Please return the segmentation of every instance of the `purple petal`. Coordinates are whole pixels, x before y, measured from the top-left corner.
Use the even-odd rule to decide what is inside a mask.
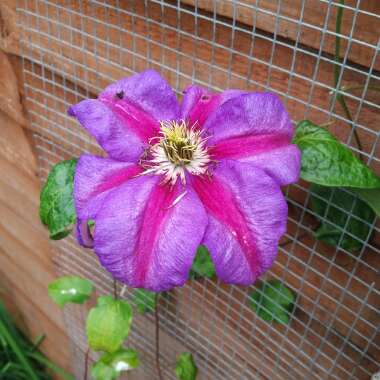
[[[300,177],[301,161],[301,153],[299,147],[293,144],[289,144],[289,145],[271,150],[247,157],[242,158],[238,161],[252,163],[253,165],[262,169],[276,180],[280,186],[283,186],[298,182]]]
[[[250,164],[230,161],[224,161],[217,166],[211,179],[193,176],[192,185],[209,215],[209,222],[203,242],[208,248],[215,264],[217,275],[226,283],[246,285],[252,284],[260,275],[270,268],[277,255],[279,239],[285,231],[287,218],[287,205],[278,184],[262,170]]]
[[[157,176],[143,176],[129,181],[108,197],[95,219],[95,250],[103,266],[117,279],[132,287],[143,288],[154,291],[164,291],[184,284],[187,279],[197,248],[203,237],[207,221],[207,216],[202,205],[197,197],[190,188],[183,197],[184,188],[178,184],[173,188],[160,184],[161,178]]]
[[[228,90],[221,93],[213,93],[204,88],[194,85],[190,85],[184,92],[185,94],[181,103],[180,118],[188,121],[191,125],[198,123],[201,127],[210,115],[222,104],[228,100],[244,93],[239,90]]]
[[[216,110],[208,119],[204,126],[210,136],[210,144],[212,145],[223,140],[250,135],[267,135],[280,134],[288,137],[290,143],[293,133],[293,128],[289,116],[280,100],[276,95],[269,93],[251,93],[241,95],[233,98],[227,101]]]
[[[85,220],[77,218],[76,228],[75,233],[76,231],[76,237],[80,245],[86,248],[93,248],[93,238],[91,234],[90,229],[88,225],[88,221],[86,218]]]
[[[210,153],[215,160],[230,159],[237,160],[241,162],[250,162],[263,169],[277,181],[281,186],[293,183],[299,180],[301,160],[301,154],[299,149],[296,145],[290,144],[288,136],[280,133],[276,134],[248,135],[240,137],[234,137],[220,141],[210,148]]]
[[[74,188],[73,193],[77,216],[77,237],[80,244],[86,247],[92,247],[92,238],[87,223],[89,219],[94,219],[109,193],[133,177],[141,173],[142,169],[135,164],[115,161],[111,159],[98,157],[86,154],[79,158],[76,168],[74,180]]]
[[[159,73],[153,70],[147,70],[145,71],[122,79],[106,87],[99,95],[99,99],[116,104],[121,98],[128,104],[141,110],[146,114],[151,116],[153,120],[159,121],[164,120],[174,120],[178,118],[179,114],[179,105],[175,94],[165,79],[161,77]]]
[[[125,161],[135,161],[140,157],[150,138],[156,136],[159,132],[159,120],[174,120],[178,118],[179,112],[179,105],[174,93],[166,81],[156,72],[149,70],[120,80],[110,85],[99,94],[98,100],[85,100],[69,108],[69,114],[76,117],[86,130],[93,135],[106,152],[114,159]]]
[[[237,97],[223,104],[208,120],[205,126],[211,136],[209,140],[212,155],[216,160],[227,159],[237,160],[241,162],[250,162],[263,169],[281,185],[286,185],[299,180],[301,154],[298,148],[291,144],[293,129],[290,119],[285,109],[277,96],[270,94],[251,93]]]
[[[98,100],[92,99],[88,99],[70,107],[68,111],[70,115],[76,117],[82,125],[97,141],[104,150],[114,159],[122,161],[137,161],[145,149],[146,143],[134,130],[125,126],[120,118],[107,106]]]

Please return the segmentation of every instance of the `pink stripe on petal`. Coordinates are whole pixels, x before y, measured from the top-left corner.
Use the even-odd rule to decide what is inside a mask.
[[[149,267],[152,260],[152,255],[159,235],[166,220],[170,218],[171,214],[174,209],[170,207],[179,195],[178,188],[178,184],[174,189],[166,185],[157,185],[154,186],[150,195],[143,214],[143,219],[141,223],[138,241],[135,247],[136,267],[135,277],[137,282],[145,283],[149,270]]]
[[[264,134],[262,135],[247,135],[230,138],[220,141],[210,148],[210,153],[212,157],[218,160],[221,159],[237,159],[251,156],[286,146],[290,143],[289,135],[281,134]]]
[[[196,177],[190,182],[208,213],[208,225],[202,242],[209,250],[219,278],[226,283],[245,285],[250,285],[264,272],[269,269],[277,255],[279,239],[285,230],[287,217],[287,205],[278,183],[261,169],[250,164],[236,161],[223,160],[215,166],[211,179]]]
[[[124,183],[142,172],[142,169],[137,165],[130,163],[120,162],[107,158],[98,157],[86,154],[80,157],[77,164],[74,180],[74,189],[73,193],[77,216],[77,237],[80,244],[86,247],[92,247],[92,238],[86,222],[90,219],[94,219],[97,213],[102,206],[108,194]]]
[[[155,120],[177,120],[179,115],[179,106],[176,95],[173,90],[164,78],[157,72],[153,70],[147,70],[137,74],[123,78],[107,86],[100,94],[100,98],[105,97],[113,98],[116,96],[120,99],[126,99],[134,105],[138,106]]]
[[[199,126],[203,125],[207,118],[217,107],[220,103],[221,100],[218,94],[206,94],[201,96],[196,104],[189,114],[188,118],[190,125],[198,124]]]
[[[256,243],[248,226],[247,221],[236,197],[226,183],[222,181],[214,176],[211,180],[200,177],[193,177],[192,186],[209,214],[223,224],[230,232],[238,242],[242,249],[246,257],[247,262],[254,274],[258,273],[261,266],[260,258],[257,253]]]
[[[119,118],[125,126],[127,128],[131,130],[143,141],[148,142],[150,138],[156,136],[159,132],[159,122],[139,107],[127,99],[120,99],[116,96],[112,97],[108,95],[100,95],[98,99],[108,106]]]
[[[112,173],[104,178],[104,182],[100,183],[94,190],[93,194],[101,193],[115,187],[119,186],[125,182],[129,179],[135,177],[143,172],[142,166],[134,165],[129,166],[131,167],[124,168]]]
[[[104,267],[111,272],[114,277],[132,287],[143,288],[155,291],[164,291],[184,284],[187,279],[197,248],[203,237],[207,222],[207,218],[204,208],[192,189],[185,189],[180,184],[173,188],[160,185],[161,177],[148,175],[132,179],[111,193],[105,200],[103,206],[97,215],[95,221],[95,232],[94,241],[95,251]]]
[[[204,129],[208,131],[210,136],[209,143],[214,146],[217,142],[231,138],[245,135],[276,134],[281,134],[288,135],[290,140],[293,135],[293,127],[290,118],[281,101],[276,95],[269,93],[246,93],[232,98],[225,102],[212,113],[205,124]]]
[[[128,129],[119,117],[104,103],[97,99],[86,99],[70,107],[68,111],[69,115],[76,117],[82,126],[96,139],[99,144],[108,154],[112,158],[119,161],[130,162],[136,162],[144,151],[146,144],[133,130]]]
[[[195,85],[190,85],[184,92],[184,97],[182,102],[180,112],[180,118],[187,120],[191,126],[195,124],[201,127],[215,110],[222,104],[228,100],[233,98],[242,94],[243,92],[239,90],[228,90],[221,93],[213,93],[202,87]]]

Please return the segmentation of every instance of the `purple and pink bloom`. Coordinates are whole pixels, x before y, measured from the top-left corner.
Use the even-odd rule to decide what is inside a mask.
[[[293,128],[289,117],[279,98],[273,94],[230,90],[220,93],[212,93],[203,88],[193,85],[187,88],[180,105],[168,83],[155,71],[149,70],[109,85],[96,99],[83,100],[69,109],[69,114],[76,117],[81,124],[97,141],[107,154],[105,158],[83,153],[77,164],[74,182],[74,197],[77,214],[77,235],[79,243],[86,247],[93,247],[103,266],[117,279],[129,286],[156,291],[168,290],[186,283],[198,245],[204,244],[209,250],[219,278],[226,283],[245,285],[251,284],[272,265],[277,255],[279,238],[285,233],[287,218],[287,205],[280,187],[297,181],[300,173],[300,151],[292,144]],[[87,224],[90,219],[96,221],[93,237]]]

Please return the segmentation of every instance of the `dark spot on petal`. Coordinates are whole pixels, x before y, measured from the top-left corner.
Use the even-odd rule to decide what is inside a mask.
[[[210,96],[208,95],[202,95],[201,99],[202,101],[206,101],[210,100]]]
[[[119,90],[121,91],[116,92],[116,97],[120,99],[123,99],[124,95],[124,91],[123,90]]]

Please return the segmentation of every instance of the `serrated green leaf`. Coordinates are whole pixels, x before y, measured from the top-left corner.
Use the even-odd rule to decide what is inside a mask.
[[[198,278],[202,277],[213,278],[215,275],[215,267],[212,261],[208,249],[202,245],[198,247],[196,255],[190,273],[190,278]]]
[[[190,353],[185,352],[180,354],[177,358],[176,362],[175,371],[178,380],[195,380],[197,375],[197,371],[198,371],[191,353]]]
[[[71,159],[59,163],[53,166],[43,187],[40,196],[40,207],[39,211],[41,222],[48,227],[51,239],[58,240],[67,236],[71,231],[72,227],[75,222],[76,216],[72,194],[73,190],[73,182],[77,160]]]
[[[114,380],[118,378],[122,372],[137,368],[139,365],[139,360],[138,355],[136,351],[132,349],[126,349],[122,348],[113,353],[107,353],[102,356],[98,361],[93,364],[91,375],[96,380]]]
[[[351,192],[337,188],[330,188],[318,185],[312,185],[311,190],[312,194],[311,199],[311,208],[319,217],[322,223],[315,233],[316,238],[330,245],[336,246],[338,245],[347,250],[354,251],[361,249],[370,232],[370,226],[374,219],[375,215],[371,208],[364,202]]]
[[[376,215],[380,217],[380,189],[361,189],[353,188],[352,191],[358,195],[362,200],[366,202],[368,206],[370,206],[375,213],[376,213]]]
[[[298,145],[302,153],[301,178],[307,181],[325,186],[342,187],[371,188],[380,188],[380,178],[378,177],[344,145],[338,141],[335,137],[326,130],[318,126],[307,120],[303,120],[298,124],[293,142]]]
[[[88,315],[86,325],[86,331],[89,344],[94,351],[104,351],[109,353],[113,353],[118,350],[129,333],[130,327],[132,320],[132,311],[131,307],[127,301],[113,299],[111,296],[99,296],[97,306],[91,309]]]
[[[288,324],[290,320],[290,315],[293,309],[295,301],[295,294],[278,280],[271,280],[269,281],[264,281],[258,289],[250,295],[251,302],[250,304],[253,310],[264,320],[270,322],[274,321],[275,322],[284,324]]]
[[[157,293],[145,290],[146,289],[135,289],[133,293],[133,301],[136,307],[138,313],[143,314],[146,312],[152,312],[155,310],[156,304],[156,299]]]
[[[93,285],[89,280],[85,279],[75,276],[64,276],[54,281],[49,284],[48,289],[48,293],[55,303],[62,307],[67,303],[71,303],[82,304],[90,297],[93,290]]]

